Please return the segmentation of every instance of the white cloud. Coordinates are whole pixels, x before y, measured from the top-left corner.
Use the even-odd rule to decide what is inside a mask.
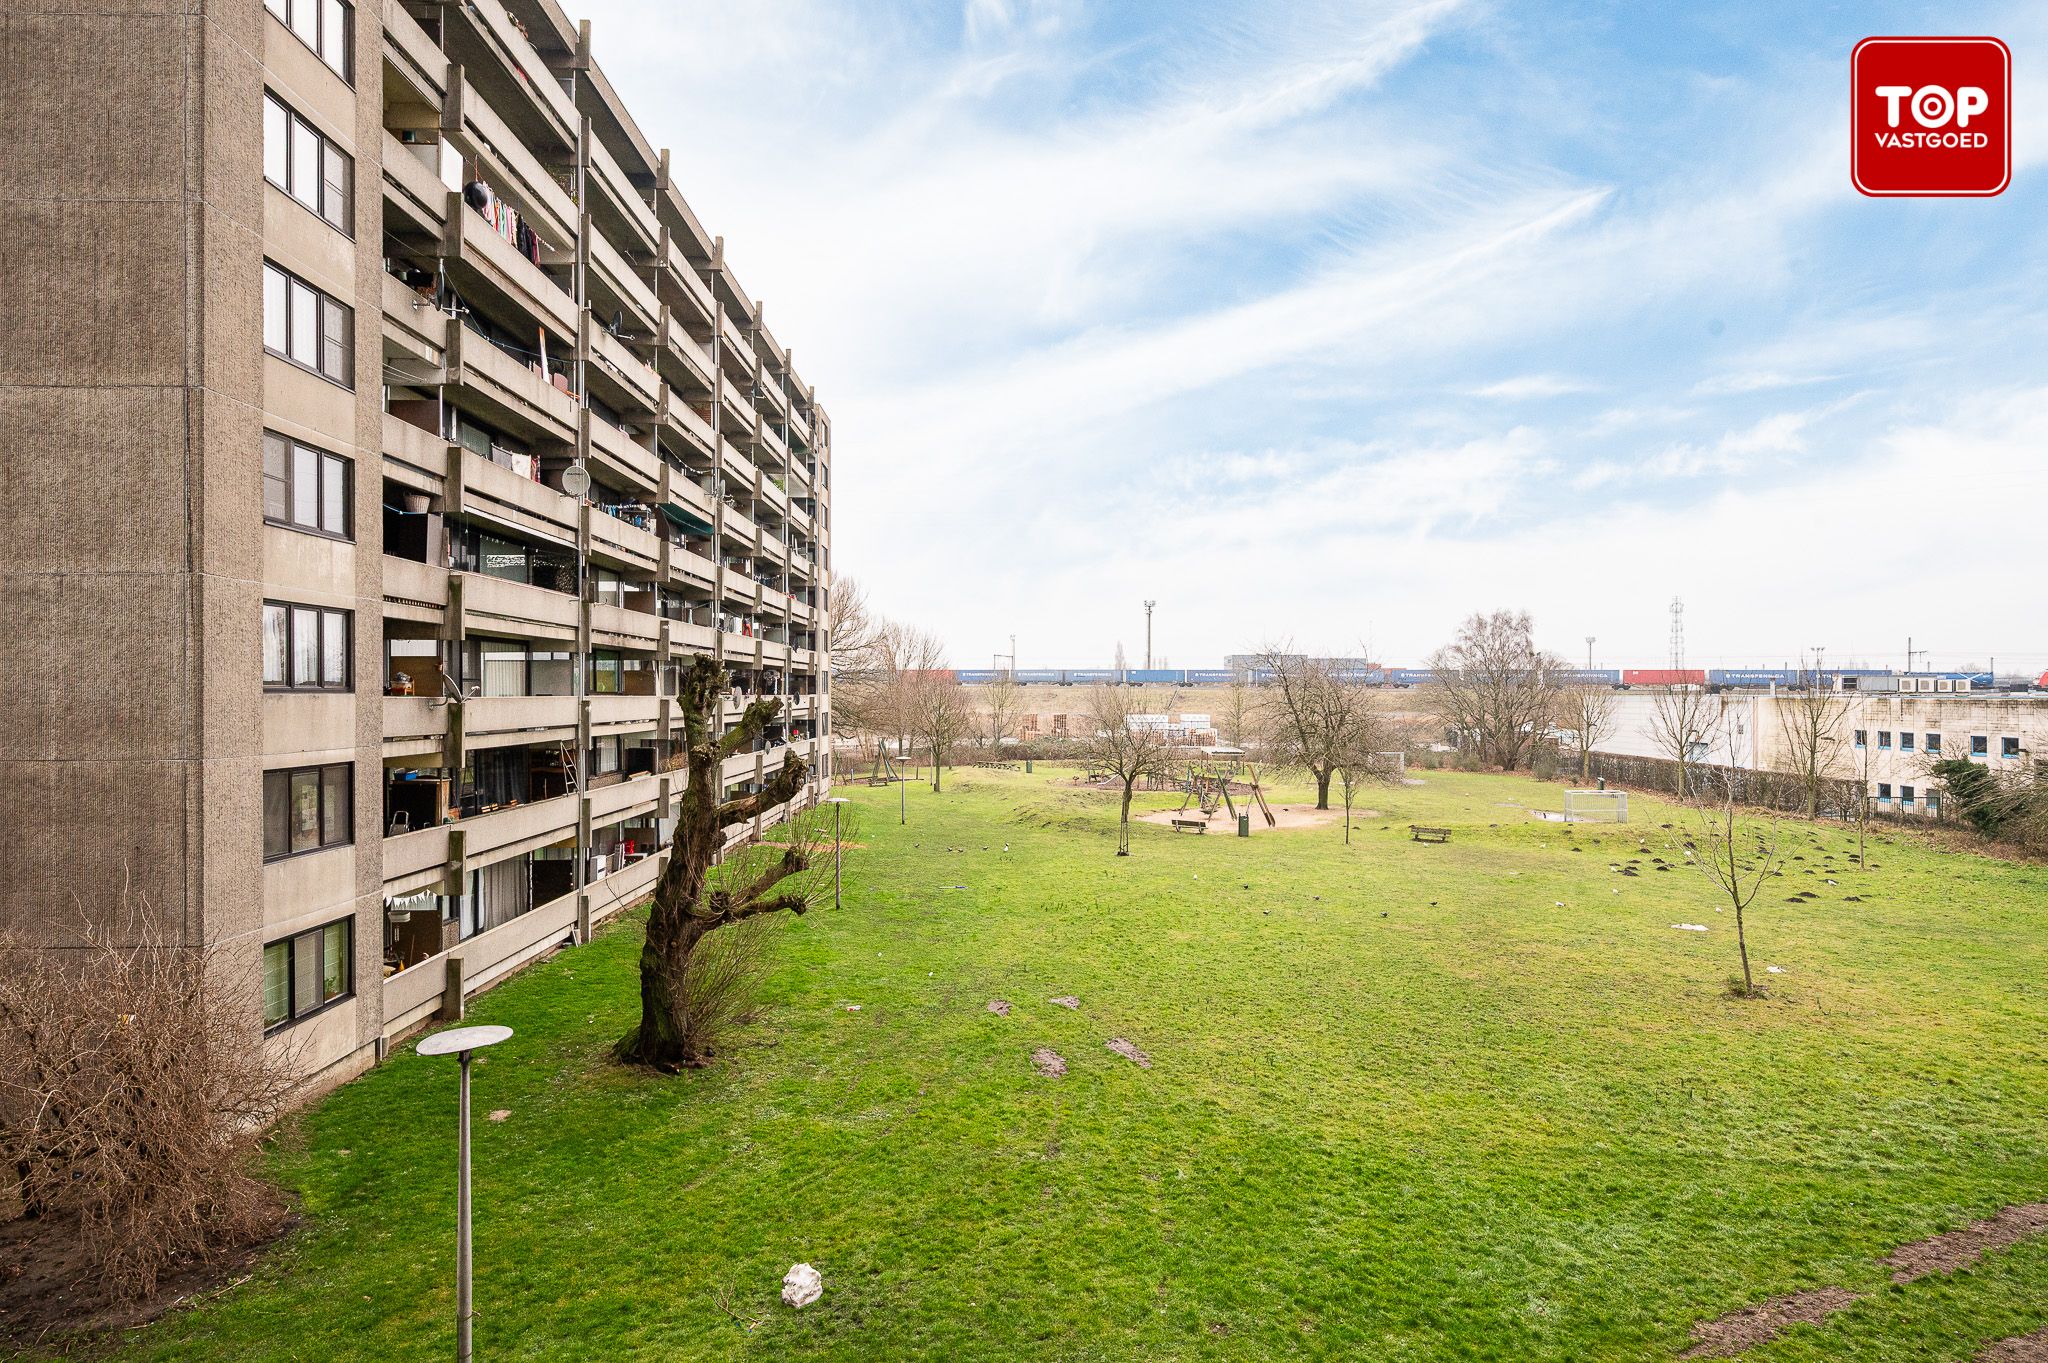
[[[1546,398],[1595,392],[1598,386],[1582,380],[1551,374],[1531,374],[1497,381],[1469,390],[1473,396],[1510,401]]]

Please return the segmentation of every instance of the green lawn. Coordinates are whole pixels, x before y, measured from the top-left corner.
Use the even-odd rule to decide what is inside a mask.
[[[1755,1360],[1968,1360],[1984,1342],[2048,1323],[2048,1242],[2024,1243],[1958,1275],[1891,1287],[1877,1255],[2011,1203],[2047,1198],[2048,872],[1890,841],[1857,873],[1842,831],[1786,825],[1792,861],[1754,914],[1753,947],[1769,1000],[1729,998],[1735,936],[1697,871],[1654,872],[1651,856],[1682,859],[1647,800],[1624,829],[1532,823],[1528,807],[1562,808],[1561,788],[1514,778],[1420,772],[1426,784],[1373,790],[1351,848],[1335,827],[1226,838],[1137,827],[1132,859],[1114,859],[1114,799],[1050,777],[974,772],[910,791],[909,827],[897,827],[895,789],[850,791],[866,811],[844,907],[786,925],[762,1015],[719,1066],[677,1080],[618,1070],[605,1053],[633,1019],[638,925],[630,921],[479,1000],[471,1017],[518,1031],[477,1063],[478,1355],[492,1359],[1641,1359],[1671,1356],[1695,1320],[1802,1287],[1836,1283],[1872,1295],[1845,1313],[1746,1356]],[[451,1351],[454,1067],[407,1050],[320,1105],[276,1168],[302,1198],[308,1222],[245,1287],[135,1335],[126,1356],[155,1359],[441,1359]],[[800,1314],[777,1303],[780,1275],[798,1259],[823,1270],[825,1298]],[[1409,842],[1409,821],[1454,825],[1448,847]],[[1065,1056],[1064,1078],[1039,1077],[1028,1057],[1040,1045]],[[1149,1071],[1104,1048],[1115,1036],[1150,1052]]]

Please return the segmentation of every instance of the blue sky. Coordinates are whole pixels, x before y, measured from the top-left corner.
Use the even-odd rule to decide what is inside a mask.
[[[835,559],[888,613],[940,631],[959,666],[982,666],[1017,633],[1021,665],[1084,664],[1143,649],[1142,599],[1157,598],[1156,650],[1174,665],[1203,665],[1269,640],[1415,662],[1475,609],[1528,608],[1550,647],[1609,666],[1661,664],[1672,596],[1685,599],[1691,662],[1786,661],[1819,643],[1837,660],[1902,661],[1908,635],[1939,662],[2048,668],[2041,505],[2048,490],[2047,158],[2048,12],[2038,6],[1742,5],[1399,3],[1145,4],[1026,0],[890,6],[795,0],[590,0],[596,54],[676,173],[835,420]],[[1964,31],[2002,36],[2015,53],[2014,185],[1992,200],[1865,200],[1848,182],[1848,53],[1864,35]]]

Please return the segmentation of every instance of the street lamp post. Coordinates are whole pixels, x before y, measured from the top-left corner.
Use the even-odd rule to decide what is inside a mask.
[[[827,802],[834,806],[834,899],[835,909],[840,908],[842,899],[842,866],[843,850],[842,827],[842,807],[847,802],[845,797],[828,797]]]
[[[503,1041],[513,1035],[511,1028],[500,1026],[478,1026],[452,1029],[433,1034],[419,1043],[416,1053],[427,1056],[457,1054],[460,1062],[458,1123],[457,1346],[457,1363],[470,1363],[472,1356],[472,1218],[470,1132],[470,1069],[473,1052]]]

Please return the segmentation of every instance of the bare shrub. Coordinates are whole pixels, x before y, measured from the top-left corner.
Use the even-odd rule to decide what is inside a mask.
[[[111,922],[89,925],[78,945],[55,949],[30,944],[17,931],[0,932],[0,1151],[25,1217],[76,1224],[79,1247],[92,1272],[83,1290],[115,1301],[147,1297],[163,1274],[265,1238],[281,1226],[286,1212],[279,1194],[254,1173],[254,1150],[264,1129],[281,1114],[292,1089],[289,1059],[256,1039],[256,982],[219,947],[180,946],[146,902],[124,898]]]
[[[733,1028],[752,1020],[760,984],[769,968],[774,921],[768,917],[760,917],[738,921],[719,932],[708,934],[691,953],[681,973],[676,1004],[681,1044],[694,1056],[708,1059],[724,1047]]]

